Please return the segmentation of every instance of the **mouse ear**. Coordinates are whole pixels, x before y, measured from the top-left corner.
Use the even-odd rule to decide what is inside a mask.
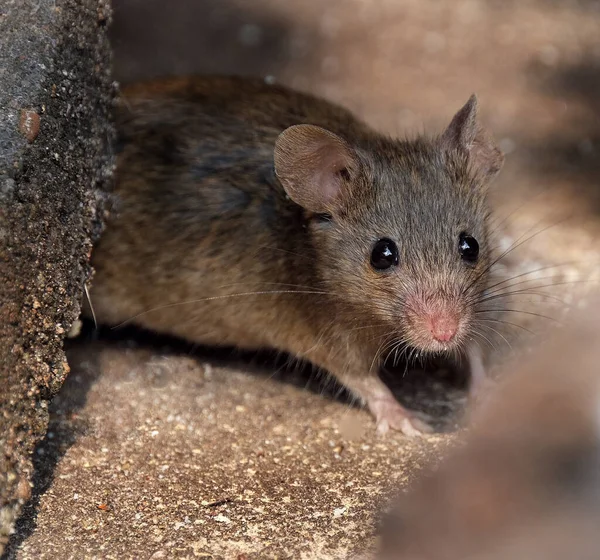
[[[504,156],[477,120],[478,101],[474,93],[468,101],[456,114],[440,139],[443,149],[464,151],[468,156],[470,165],[479,174],[488,179],[496,175],[503,165]]]
[[[320,213],[335,211],[349,188],[349,182],[357,174],[358,164],[354,151],[344,140],[328,130],[316,126],[303,124],[289,127],[280,134],[275,144],[274,157],[275,171],[286,192],[292,200],[311,212]]]

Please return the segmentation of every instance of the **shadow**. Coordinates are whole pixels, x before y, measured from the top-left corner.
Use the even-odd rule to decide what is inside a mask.
[[[114,19],[110,32],[114,53],[114,78],[123,84],[157,77],[197,73],[204,74],[229,74],[262,76],[276,75],[282,66],[291,59],[302,62],[318,52],[318,35],[309,29],[291,29],[291,22],[283,22],[275,13],[264,10],[258,11],[246,2],[243,7],[232,1],[208,0],[113,0]]]
[[[333,386],[325,373],[307,362],[293,357],[285,353],[268,350],[249,351],[227,346],[213,347],[193,343],[177,337],[157,333],[135,326],[127,326],[116,329],[102,326],[96,329],[91,322],[85,321],[82,337],[107,343],[114,347],[143,349],[167,357],[187,356],[215,367],[238,367],[253,375],[263,376],[276,381],[287,383],[321,394],[329,398],[350,402],[350,397],[347,391],[339,385]]]
[[[584,10],[592,13],[596,13],[600,14],[600,0],[568,0],[568,3],[563,0],[538,0],[538,4],[542,6],[544,10],[560,9],[564,9],[566,4],[569,10]],[[520,2],[520,0],[487,0],[490,5],[497,8],[510,10],[516,4]]]
[[[246,373],[272,379],[278,382],[291,384],[314,392],[325,398],[339,400],[350,405],[354,404],[347,391],[340,384],[331,384],[331,378],[310,364],[281,353],[266,351],[251,352],[230,348],[216,348],[199,346],[174,337],[160,335],[133,327],[115,330],[106,328],[97,329],[87,321],[79,338],[67,341],[65,349],[73,368],[65,383],[49,407],[49,424],[46,436],[36,447],[33,456],[32,496],[24,507],[1,560],[17,560],[19,548],[35,531],[41,498],[51,488],[57,467],[70,448],[81,438],[89,434],[92,426],[84,411],[90,391],[102,374],[101,356],[107,344],[115,348],[149,350],[155,355],[167,357],[186,356],[214,366],[239,366]],[[405,363],[389,364],[380,374],[404,404],[419,411],[441,432],[455,429],[456,413],[462,410],[466,378],[462,371],[441,367],[443,363],[423,363],[421,369],[407,368]],[[150,367],[147,372],[149,386],[160,387],[152,376],[157,374]]]
[[[556,114],[556,119],[564,119],[557,131],[528,148],[528,165],[540,174],[561,182],[573,197],[584,199],[594,213],[600,213],[600,61],[591,55],[582,62],[576,65],[553,68],[544,67],[540,62],[531,66],[530,78],[536,88],[548,96],[563,101],[565,110],[570,110],[568,120]]]
[[[41,498],[53,482],[55,469],[68,450],[89,428],[87,420],[78,413],[85,407],[89,390],[101,375],[102,367],[98,358],[104,343],[116,348],[145,349],[165,357],[188,356],[216,367],[238,367],[250,375],[255,375],[308,390],[328,399],[340,401],[352,406],[356,405],[348,391],[325,372],[304,361],[283,353],[266,350],[251,352],[229,347],[214,348],[197,345],[178,338],[158,334],[132,326],[116,329],[101,327],[97,330],[92,322],[85,321],[81,335],[76,339],[68,340],[65,349],[73,369],[62,388],[49,407],[49,425],[47,435],[35,448],[33,459],[32,496],[25,506],[1,560],[14,560],[21,545],[35,530],[37,514]],[[404,361],[395,362],[389,357],[379,375],[404,405],[416,411],[439,432],[447,432],[455,429],[464,407],[464,399],[468,378],[465,371],[439,360],[430,360],[411,367]]]
[[[270,350],[247,351],[232,347],[207,347],[170,336],[159,334],[134,326],[128,326],[118,329],[104,328],[95,329],[92,323],[86,321],[82,338],[104,342],[116,347],[145,349],[165,357],[187,356],[216,367],[237,367],[247,373],[308,390],[322,397],[352,405],[356,405],[350,393],[330,375],[312,364],[282,352]],[[380,376],[402,404],[418,412],[440,431],[454,430],[464,405],[464,396],[468,383],[468,372],[455,363],[439,358],[433,358],[409,365],[404,359],[396,361],[389,355],[380,372]],[[85,341],[80,351],[85,351]]]
[[[600,14],[600,2],[597,0],[570,0],[570,8],[573,9],[585,10],[593,14]],[[544,7],[549,9],[556,8],[563,8],[565,3],[564,0],[544,0]]]
[[[41,498],[51,485],[54,478],[55,468],[71,446],[88,430],[88,422],[83,418],[79,417],[78,413],[86,404],[88,391],[99,376],[100,367],[94,358],[94,353],[86,357],[90,366],[83,371],[76,369],[70,373],[58,394],[54,398],[49,407],[49,423],[46,435],[35,447],[32,460],[33,469],[31,498],[24,506],[8,544],[0,560],[13,560],[17,558],[18,547],[35,531],[37,514]],[[65,348],[69,356],[69,342]]]
[[[409,409],[417,411],[418,415],[440,433],[455,431],[458,427],[465,408],[470,376],[469,371],[461,364],[441,358],[433,358],[411,365],[403,361],[395,363],[391,356],[387,356],[379,375],[386,385],[390,388],[396,399]]]

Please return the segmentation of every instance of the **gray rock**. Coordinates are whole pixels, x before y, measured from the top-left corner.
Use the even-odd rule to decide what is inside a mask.
[[[92,244],[100,232],[105,199],[113,164],[110,148],[113,132],[109,116],[113,93],[110,71],[110,53],[105,31],[111,14],[108,0],[0,0],[0,438],[0,554],[20,509],[30,496],[31,457],[35,444],[44,436],[47,424],[47,401],[60,387],[69,371],[63,350],[63,339],[79,312],[83,285],[90,271],[88,260]]]

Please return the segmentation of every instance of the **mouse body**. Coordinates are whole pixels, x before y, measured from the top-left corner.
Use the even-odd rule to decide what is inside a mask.
[[[400,140],[380,135],[338,105],[255,78],[188,77],[138,84],[124,89],[116,114],[118,141],[115,205],[105,231],[91,258],[95,270],[90,297],[98,322],[113,326],[125,322],[206,345],[229,345],[245,349],[272,348],[309,361],[330,373],[371,410],[382,433],[391,427],[410,435],[429,428],[401,406],[377,374],[386,352],[445,354],[469,358],[475,380],[482,376],[475,326],[476,310],[489,281],[492,245],[488,224],[487,185],[502,165],[503,156],[477,121],[477,100],[473,95],[440,136]]]
[[[511,364],[484,402],[472,411],[471,430],[465,441],[438,465],[422,474],[409,492],[398,498],[384,524],[382,560],[507,560],[524,557],[529,560],[598,559],[600,548],[600,407],[600,307],[597,303],[570,320],[530,356]]]

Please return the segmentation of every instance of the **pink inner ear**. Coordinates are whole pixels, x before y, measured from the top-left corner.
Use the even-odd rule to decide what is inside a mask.
[[[319,155],[321,162],[315,169],[315,181],[320,187],[323,201],[333,201],[338,197],[344,184],[344,180],[343,175],[349,175],[348,166],[350,162],[346,159],[346,154],[340,151],[338,146],[333,146],[328,144],[320,149]]]
[[[282,132],[276,142],[274,156],[276,174],[290,198],[308,210],[315,212],[325,212],[334,211],[344,197],[349,182],[358,166],[353,151],[343,139],[325,129],[311,125],[295,125]]]
[[[476,96],[472,95],[468,101],[457,113],[440,139],[442,147],[447,150],[462,150],[468,154],[470,163],[474,170],[484,176],[493,177],[501,168],[504,160],[504,156],[477,120],[477,112],[478,104]]]

